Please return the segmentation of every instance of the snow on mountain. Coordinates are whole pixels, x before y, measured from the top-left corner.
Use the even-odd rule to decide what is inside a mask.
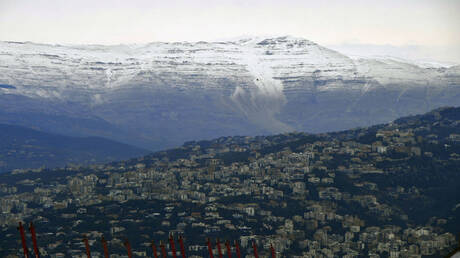
[[[440,105],[460,104],[455,98],[459,93],[460,75],[458,67],[431,66],[392,57],[350,57],[302,38],[286,36],[264,38],[250,37],[221,42],[158,42],[146,44],[118,45],[50,45],[27,42],[0,42],[0,85],[8,85],[12,87],[0,87],[0,107],[4,108],[6,122],[28,125],[26,121],[14,117],[26,113],[66,116],[75,119],[101,119],[122,131],[101,130],[95,134],[129,142],[134,138],[120,139],[121,135],[136,135],[138,142],[149,142],[162,141],[161,145],[171,145],[168,139],[158,139],[166,134],[174,138],[174,142],[178,144],[185,140],[218,136],[228,134],[254,134],[300,130],[319,131],[340,129],[380,122],[410,113],[424,112]],[[71,132],[93,134],[95,129],[80,129]],[[59,125],[59,121],[53,119],[48,128],[54,128],[51,124]],[[197,125],[196,120],[207,121]],[[18,106],[19,100],[27,104]],[[185,133],[180,138],[177,133]],[[66,130],[66,126],[58,127]]]
[[[320,76],[326,78],[352,79],[370,76],[382,83],[412,80],[425,81],[437,76],[437,70],[428,72],[415,64],[391,59],[353,59],[304,39],[291,37],[280,37],[278,38],[260,39],[256,38],[227,42],[206,42],[154,43],[142,45],[119,45],[111,46],[89,45],[50,45],[30,43],[0,42],[0,83],[11,84],[19,88],[15,91],[28,96],[47,97],[66,97],[60,94],[67,88],[78,88],[97,91],[130,86],[140,83],[149,83],[153,84],[157,81],[174,79],[174,87],[190,87],[187,82],[193,76],[208,76],[216,78],[234,77],[236,72],[241,76],[248,77],[266,94],[283,94],[283,81],[291,81],[299,78]],[[320,90],[327,90],[340,85],[326,85]],[[211,88],[217,85],[206,85]]]

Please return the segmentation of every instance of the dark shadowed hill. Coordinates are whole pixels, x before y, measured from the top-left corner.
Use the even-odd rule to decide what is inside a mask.
[[[0,173],[10,170],[20,168],[59,167],[70,163],[77,164],[87,164],[107,162],[139,156],[149,152],[146,150],[98,137],[71,137],[47,133],[23,127],[0,124]]]

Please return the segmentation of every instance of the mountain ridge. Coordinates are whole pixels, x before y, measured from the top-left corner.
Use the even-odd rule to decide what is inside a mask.
[[[61,167],[72,164],[85,165],[97,163],[103,163],[137,156],[148,153],[148,151],[125,144],[120,143],[99,137],[71,137],[43,132],[28,128],[12,125],[0,124],[0,173],[16,169],[32,169]]]
[[[305,39],[292,37],[276,37],[228,42],[201,42],[151,43],[143,45],[88,46],[36,45],[29,43],[21,44],[0,42],[0,84],[13,86],[0,88],[0,103],[6,111],[0,118],[0,123],[18,123],[24,126],[38,126],[14,119],[40,110],[38,116],[48,117],[52,114],[81,119],[96,119],[108,124],[106,130],[98,131],[91,128],[84,128],[85,136],[100,136],[156,150],[179,145],[185,141],[204,138],[209,139],[224,135],[249,135],[270,134],[295,130],[300,131],[320,132],[331,131],[386,122],[404,115],[422,113],[441,106],[460,104],[460,67],[424,68],[412,63],[389,59],[354,59]],[[66,129],[67,125],[63,122],[57,127],[59,131],[41,124],[41,130],[70,135],[77,133]],[[24,105],[17,105],[11,96],[24,98]]]

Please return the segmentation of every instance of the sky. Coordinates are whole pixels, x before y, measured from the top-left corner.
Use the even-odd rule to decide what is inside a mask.
[[[404,47],[415,46],[425,49],[431,49],[432,54],[449,58],[449,53],[454,51],[460,60],[460,0],[454,0],[314,0],[141,0],[0,0],[0,41],[29,41],[43,43],[74,44],[111,44],[144,43],[158,41],[213,41],[244,36],[289,35],[306,38],[322,45],[371,45]]]

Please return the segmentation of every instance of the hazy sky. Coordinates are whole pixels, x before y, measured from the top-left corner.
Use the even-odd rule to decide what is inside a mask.
[[[246,35],[292,35],[306,38],[321,44],[341,44],[345,43],[362,44],[414,45],[453,48],[460,49],[460,0],[335,0],[331,1],[319,0],[197,0],[25,0],[0,0],[0,40],[41,42],[46,43],[98,43],[102,44],[141,43],[156,41],[209,41]]]

